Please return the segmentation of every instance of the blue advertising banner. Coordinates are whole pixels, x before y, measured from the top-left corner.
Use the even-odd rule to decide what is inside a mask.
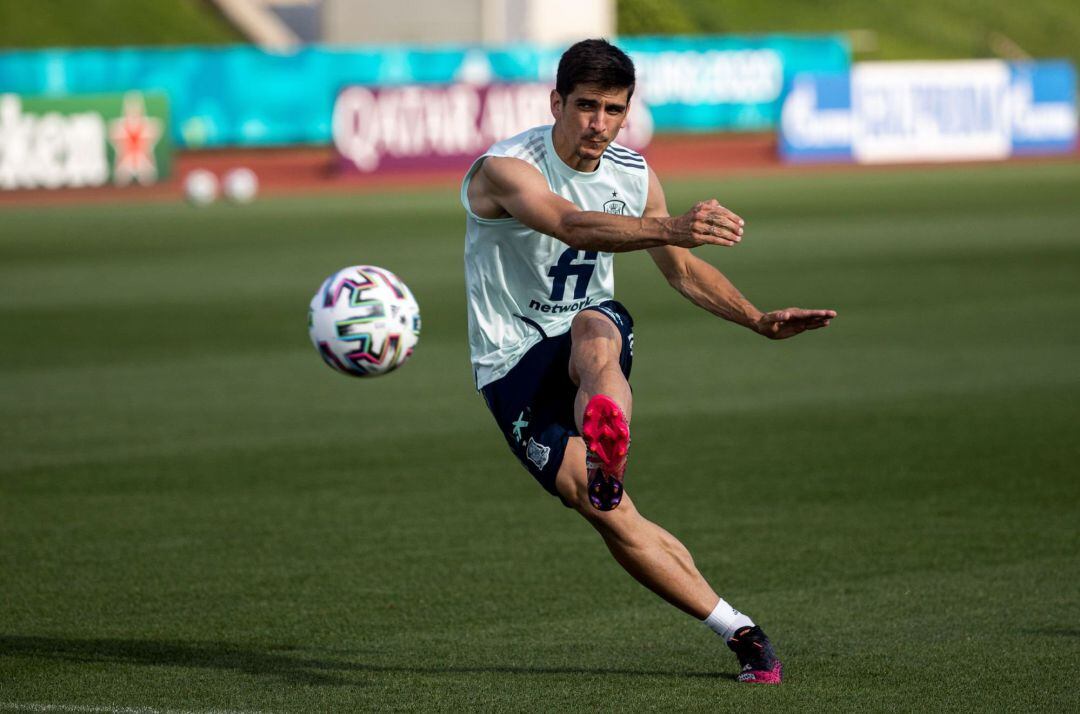
[[[850,48],[840,36],[790,36],[776,35],[758,37],[634,38],[619,42],[636,64],[641,94],[650,108],[657,130],[698,131],[734,130],[748,131],[774,129],[778,123],[782,99],[796,74],[806,72],[847,72],[850,66]]]
[[[1068,61],[1009,62],[984,60],[979,61],[860,63],[844,74],[804,74],[796,77],[784,103],[780,127],[780,154],[792,162],[843,161],[870,163],[1004,159],[1010,156],[1072,152],[1077,148],[1078,129],[1076,71]]]
[[[170,98],[173,140],[181,146],[272,145],[330,142],[334,100],[346,86],[386,87],[413,84],[477,84],[552,82],[562,49],[524,45],[501,48],[457,47],[336,47],[310,46],[288,55],[270,54],[252,47],[73,49],[0,52],[0,93],[56,97],[138,90],[164,92]],[[651,108],[658,131],[757,130],[776,127],[783,95],[797,72],[846,72],[851,52],[839,36],[783,36],[737,37],[715,36],[694,38],[630,38],[618,42],[639,65],[639,94]]]

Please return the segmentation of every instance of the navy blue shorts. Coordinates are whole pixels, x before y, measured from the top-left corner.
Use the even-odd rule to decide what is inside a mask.
[[[481,388],[483,396],[511,449],[521,463],[545,489],[553,495],[558,496],[555,484],[556,476],[561,465],[568,439],[579,434],[573,414],[577,388],[568,375],[571,352],[571,331],[561,335],[544,338],[527,352],[507,375]],[[583,309],[597,311],[610,319],[622,335],[622,347],[619,360],[622,372],[629,380],[633,355],[633,319],[621,303],[611,300]]]

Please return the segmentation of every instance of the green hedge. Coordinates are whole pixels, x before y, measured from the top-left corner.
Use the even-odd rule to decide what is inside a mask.
[[[246,41],[220,15],[208,0],[0,0],[0,48],[9,49],[60,46],[70,47],[89,46],[211,44],[228,44]]]
[[[1080,5],[1074,0],[1026,0],[1021,3],[998,0],[908,0],[902,3],[880,3],[863,0],[772,0],[766,3],[754,0],[618,0],[618,30],[621,35],[657,34],[666,32],[692,34],[707,33],[820,32],[870,30],[872,37],[861,32],[855,43],[856,59],[930,59],[1004,57],[1016,60],[1016,47],[1037,58],[1066,57],[1080,64]]]

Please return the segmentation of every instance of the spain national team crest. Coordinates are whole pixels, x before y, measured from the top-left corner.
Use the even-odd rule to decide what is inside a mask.
[[[617,215],[626,215],[626,204],[622,201],[615,198],[604,203],[603,208],[605,213]]]

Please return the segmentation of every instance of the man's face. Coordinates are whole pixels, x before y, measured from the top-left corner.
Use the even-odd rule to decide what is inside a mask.
[[[575,154],[578,158],[590,161],[599,160],[605,149],[616,137],[626,118],[629,106],[629,88],[603,89],[594,84],[578,84],[564,101],[557,91],[551,91],[551,108],[555,121],[555,131],[560,134],[564,145],[573,146]]]

